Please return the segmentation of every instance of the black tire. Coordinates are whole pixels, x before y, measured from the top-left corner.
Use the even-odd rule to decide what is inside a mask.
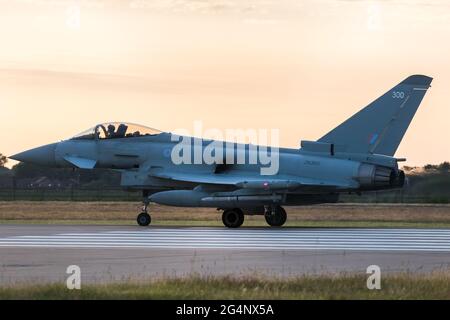
[[[229,228],[237,228],[241,226],[243,224],[244,220],[244,215],[241,209],[237,208],[233,209],[228,209],[223,212],[222,216],[222,220],[224,225]]]
[[[144,212],[141,212],[137,217],[137,221],[138,225],[142,226],[146,226],[150,225],[151,221],[151,217],[148,213]]]
[[[280,206],[276,206],[275,210],[275,214],[271,214],[273,213],[271,212],[265,214],[265,219],[268,224],[273,227],[280,227],[285,224],[285,223],[287,219],[287,214],[285,210]]]

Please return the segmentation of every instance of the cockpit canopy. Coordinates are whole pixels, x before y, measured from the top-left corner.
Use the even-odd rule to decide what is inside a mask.
[[[72,137],[71,140],[80,140],[103,139],[128,138],[133,137],[139,137],[152,135],[156,135],[161,133],[161,131],[151,128],[140,125],[130,123],[118,122],[111,122],[97,125]]]

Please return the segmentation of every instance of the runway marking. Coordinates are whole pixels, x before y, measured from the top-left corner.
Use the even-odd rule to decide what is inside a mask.
[[[372,251],[417,251],[450,252],[450,229],[301,229],[258,229],[188,228],[149,228],[144,230],[90,232],[64,233],[59,233],[44,235],[24,235],[9,237],[0,237],[0,247],[16,247],[75,248],[155,248],[178,249],[237,249],[260,250],[349,250]]]

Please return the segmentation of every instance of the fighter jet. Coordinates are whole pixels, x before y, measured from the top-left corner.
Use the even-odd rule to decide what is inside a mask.
[[[284,206],[338,202],[340,193],[359,193],[368,191],[401,188],[405,183],[405,174],[398,166],[398,162],[406,160],[394,155],[416,111],[433,79],[423,75],[411,75],[374,101],[316,141],[301,141],[299,149],[273,148],[258,145],[231,143],[225,141],[207,140],[160,131],[146,127],[127,123],[108,123],[100,124],[69,139],[46,145],[16,154],[10,157],[15,160],[53,167],[68,167],[86,169],[107,168],[117,170],[121,173],[121,186],[129,190],[142,190],[143,208],[136,218],[139,226],[148,226],[151,222],[149,203],[155,203],[172,206],[217,208],[222,214],[223,225],[230,228],[237,228],[243,224],[245,215],[263,215],[270,226],[279,227],[286,223],[287,215]],[[277,160],[276,170],[264,172],[268,165],[254,160],[261,152]],[[210,154],[214,161],[195,161],[196,155]]]

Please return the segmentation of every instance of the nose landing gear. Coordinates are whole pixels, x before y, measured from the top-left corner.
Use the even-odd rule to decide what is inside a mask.
[[[146,212],[141,212],[137,217],[137,221],[138,225],[143,226],[148,226],[151,222],[151,216]]]
[[[151,221],[151,217],[149,213],[148,212],[148,204],[149,206],[148,196],[146,199],[144,196],[143,207],[142,211],[137,217],[137,222],[139,226],[146,226],[150,225]]]

